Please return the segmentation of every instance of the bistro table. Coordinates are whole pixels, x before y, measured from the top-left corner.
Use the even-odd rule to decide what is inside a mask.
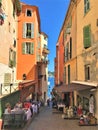
[[[58,109],[59,110],[63,112],[63,110],[65,106],[64,104],[59,104],[57,105]]]

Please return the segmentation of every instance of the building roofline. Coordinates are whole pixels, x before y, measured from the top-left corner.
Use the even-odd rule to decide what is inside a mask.
[[[41,29],[40,22],[41,24],[40,19],[39,10],[37,6],[24,3],[25,2],[21,2],[22,5],[24,5],[34,8],[36,10],[38,21],[39,25],[38,23],[39,27],[39,32],[41,32]]]

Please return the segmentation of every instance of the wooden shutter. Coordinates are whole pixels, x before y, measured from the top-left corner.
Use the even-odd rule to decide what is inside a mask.
[[[25,47],[26,45],[25,44],[27,43],[22,43],[22,54],[25,54],[26,50],[25,52]]]
[[[32,23],[31,26],[31,38],[34,38],[34,23]]]
[[[87,48],[91,46],[91,38],[90,25],[89,25],[85,27],[84,26],[83,31],[84,43],[84,48]]]
[[[26,23],[23,23],[23,38],[26,38],[26,31],[27,31],[26,27]]]
[[[16,52],[14,50],[13,55],[13,65],[16,66]]]
[[[34,43],[31,43],[30,51],[32,55],[33,53],[34,55]]]

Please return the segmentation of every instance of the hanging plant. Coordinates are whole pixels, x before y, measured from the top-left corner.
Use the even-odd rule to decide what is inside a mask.
[[[16,5],[17,9],[17,13],[20,13],[21,11],[21,7],[20,0],[15,0]]]

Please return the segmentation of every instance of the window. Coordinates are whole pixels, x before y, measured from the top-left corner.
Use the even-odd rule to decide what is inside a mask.
[[[84,14],[85,14],[89,11],[90,7],[90,0],[84,0]]]
[[[64,67],[64,82],[66,85],[66,67]]]
[[[72,38],[70,36],[70,50],[69,55],[70,53],[70,60],[72,57]]]
[[[44,81],[46,81],[47,77],[48,76],[44,75]]]
[[[14,42],[13,46],[16,47],[16,40],[14,38]]]
[[[22,44],[22,53],[25,54],[34,54],[34,43],[26,42]]]
[[[70,65],[68,65],[68,85],[70,82]]]
[[[9,51],[9,66],[11,67],[15,67],[16,65],[16,52],[14,51],[10,48]]]
[[[42,56],[38,54],[37,57],[37,61],[40,61],[41,57]]]
[[[83,33],[84,43],[84,47],[85,49],[90,47],[91,45],[91,26],[89,24],[87,27],[86,25],[83,29]]]
[[[86,82],[88,80],[90,80],[90,65],[85,65],[85,78]]]
[[[8,29],[10,33],[11,31],[11,23],[9,21],[8,25]]]
[[[32,16],[32,11],[31,10],[27,10],[27,14],[26,15],[30,17]]]
[[[68,47],[67,45],[64,49],[64,51],[65,57],[64,55],[65,59],[65,63],[68,59]]]
[[[34,24],[32,23],[24,23],[23,26],[23,38],[34,38]]]
[[[13,3],[13,16],[15,19],[15,3]]]

